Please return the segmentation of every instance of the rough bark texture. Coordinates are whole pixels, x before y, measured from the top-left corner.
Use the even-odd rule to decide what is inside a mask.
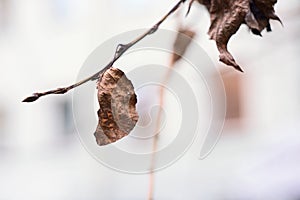
[[[97,144],[101,146],[109,144],[114,142],[128,135],[135,126],[138,120],[138,114],[136,111],[136,107],[137,100],[133,85],[132,84],[121,70],[112,67],[105,71],[99,80],[97,85],[98,93],[98,99],[100,107],[98,111],[99,122],[96,130],[94,134],[96,138]]]
[[[241,24],[245,23],[249,27],[253,33],[257,35],[261,35],[262,30],[266,29],[267,31],[271,31],[271,27],[269,21],[271,19],[280,21],[274,10],[274,6],[277,2],[277,0],[198,0],[198,2],[206,7],[210,14],[211,21],[211,25],[208,33],[211,39],[215,40],[220,54],[220,61],[228,65],[233,66],[236,70],[243,71],[240,67],[235,61],[233,57],[228,50],[227,47],[228,42],[232,35],[236,33],[241,25]]]

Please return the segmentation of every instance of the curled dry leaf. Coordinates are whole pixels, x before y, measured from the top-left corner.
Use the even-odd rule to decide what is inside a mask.
[[[126,75],[119,69],[111,67],[103,73],[99,80],[97,85],[98,93],[98,99],[100,107],[98,111],[98,115],[99,119],[98,125],[94,134],[96,138],[97,144],[101,146],[109,144],[114,142],[128,135],[135,126],[138,120],[138,114],[136,111],[136,106],[137,100],[133,85],[132,85],[131,81],[127,79]]]
[[[253,33],[257,35],[261,35],[261,30],[262,32],[266,27],[267,31],[271,31],[271,27],[269,21],[271,19],[280,21],[279,17],[275,14],[274,7],[278,0],[198,0],[198,2],[206,7],[210,14],[211,23],[208,34],[209,34],[211,39],[215,40],[220,54],[220,61],[228,65],[233,66],[236,70],[243,71],[240,67],[235,61],[233,57],[228,50],[227,47],[228,42],[232,35],[236,33],[241,25],[245,23],[249,27]],[[195,0],[191,0],[191,4],[192,2]]]
[[[265,29],[265,27],[268,32],[272,30],[271,29],[270,22],[269,24],[270,19],[277,20],[281,23],[281,21],[277,15],[276,15],[274,10],[274,6],[277,2],[277,0],[251,0],[249,1],[250,5],[250,9],[247,14],[245,20],[245,22],[254,34],[262,36],[261,35],[261,31]]]

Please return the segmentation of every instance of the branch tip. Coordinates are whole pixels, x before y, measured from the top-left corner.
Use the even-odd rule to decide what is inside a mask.
[[[39,99],[40,96],[36,93],[33,94],[33,95],[26,98],[21,102],[25,102],[28,103],[33,102]]]

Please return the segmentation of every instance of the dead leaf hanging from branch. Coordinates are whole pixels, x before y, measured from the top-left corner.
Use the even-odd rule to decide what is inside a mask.
[[[274,6],[278,0],[198,0],[198,2],[206,7],[210,14],[211,24],[208,33],[211,39],[215,40],[218,49],[220,53],[220,61],[230,66],[232,66],[236,69],[242,72],[241,68],[235,61],[233,57],[226,47],[232,35],[234,35],[242,24],[246,24],[252,31],[255,35],[261,35],[261,30],[262,32],[266,27],[267,31],[271,31],[269,20],[272,19],[280,21],[279,17],[275,14]],[[195,1],[191,0],[190,6]]]
[[[101,146],[109,144],[114,142],[128,135],[135,126],[138,120],[138,115],[136,111],[136,107],[137,100],[133,85],[132,85],[131,81],[127,79],[126,75],[119,69],[111,67],[103,73],[99,80],[97,85],[98,93],[98,100],[100,107],[98,111],[99,122],[95,133],[94,134],[96,138],[97,144]]]

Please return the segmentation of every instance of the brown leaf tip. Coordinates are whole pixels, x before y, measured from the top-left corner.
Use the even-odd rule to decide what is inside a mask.
[[[100,107],[98,111],[98,119],[99,117],[98,125],[94,134],[96,138],[97,144],[101,146],[109,144],[115,142],[129,134],[135,126],[138,120],[138,114],[136,111],[136,106],[137,100],[134,88],[131,82],[121,70],[116,68],[112,67],[105,71],[99,80],[97,85],[98,93],[98,100]]]

